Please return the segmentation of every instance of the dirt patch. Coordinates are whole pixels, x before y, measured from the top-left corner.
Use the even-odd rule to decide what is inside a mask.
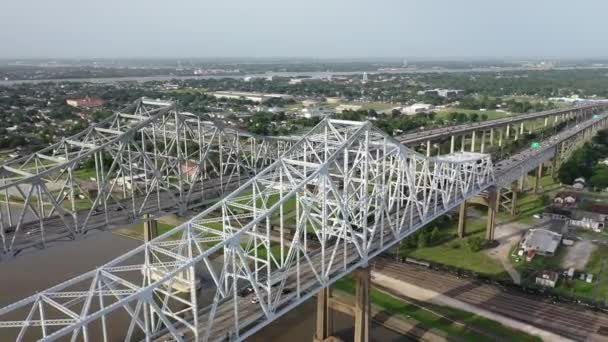
[[[567,248],[567,252],[562,262],[562,266],[565,268],[573,267],[577,270],[581,271],[585,269],[585,266],[589,260],[590,256],[597,247],[597,246],[587,239],[582,241],[577,241],[573,246],[567,247],[561,247],[563,248]]]
[[[495,235],[495,239],[499,244],[494,248],[486,250],[486,254],[492,258],[500,262],[516,284],[520,284],[521,280],[520,274],[515,270],[511,264],[509,253],[511,249],[519,242],[522,232],[532,227],[528,224],[517,222],[511,222],[507,223],[496,225]]]

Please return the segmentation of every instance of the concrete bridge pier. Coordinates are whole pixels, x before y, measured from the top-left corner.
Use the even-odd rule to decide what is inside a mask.
[[[490,241],[494,241],[494,236],[496,221],[496,216],[498,212],[500,200],[499,199],[498,189],[496,187],[492,187],[488,189],[488,212],[487,217],[486,236],[486,240]]]
[[[353,306],[343,303],[338,303],[331,298],[331,290],[329,287],[321,290],[317,296],[316,321],[316,330],[313,338],[313,342],[328,342],[341,341],[333,335],[332,307],[342,312],[346,311],[355,318],[354,331],[354,342],[370,342],[371,314],[371,302],[370,298],[371,276],[371,266],[366,266],[358,269],[353,272],[353,277],[355,281],[355,301]]]
[[[559,167],[559,149],[556,145],[555,150],[555,154],[552,159],[551,164],[551,177],[554,179],[556,179],[557,175],[557,171]]]
[[[510,212],[512,216],[516,215],[517,211],[516,207],[517,203],[517,198],[519,190],[519,188],[518,181],[514,181],[511,186],[512,192],[512,196]]]
[[[542,176],[543,169],[543,165],[542,163],[538,166],[537,170],[535,180],[534,194],[538,194],[540,189],[540,185]]]
[[[321,342],[330,341],[332,338],[333,331],[331,310],[329,301],[331,297],[331,289],[332,288],[328,287],[323,289],[318,293],[317,298],[316,323],[316,329],[314,337],[312,342]]]
[[[369,342],[369,336],[371,325],[371,306],[370,295],[371,273],[371,266],[367,266],[357,269],[354,273],[356,281],[355,306],[355,321],[354,342]]]
[[[465,235],[466,215],[466,211],[467,205],[466,201],[463,201],[460,206],[458,222],[458,237],[462,239]]]
[[[158,236],[158,225],[156,220],[154,219],[150,219],[150,215],[145,213],[144,218],[143,228],[144,234],[144,241],[149,241]]]

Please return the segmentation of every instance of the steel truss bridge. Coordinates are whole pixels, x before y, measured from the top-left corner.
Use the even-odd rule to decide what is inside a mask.
[[[255,138],[245,134],[238,138],[242,158],[218,163],[232,172],[222,172],[218,167],[206,166],[212,159],[203,157],[206,144],[192,138],[189,144],[174,132],[182,125],[185,132],[192,128],[185,117],[171,112],[166,105],[152,110],[144,99],[136,105],[136,124],[130,120],[117,124],[119,114],[79,135],[83,143],[65,145],[65,141],[39,154],[57,159],[57,164],[38,166],[47,170],[34,175],[31,171],[9,185],[22,191],[23,183],[37,189],[24,192],[24,196],[39,191],[49,194],[41,184],[46,174],[68,173],[66,184],[74,184],[73,173],[83,154],[104,161],[104,152],[110,154],[117,170],[111,178],[108,169],[96,164],[100,180],[105,182],[93,204],[122,205],[123,201],[156,196],[155,207],[161,208],[160,191],[175,191],[178,195],[173,205],[187,203],[178,199],[193,193],[200,185],[184,176],[180,162],[196,160],[195,175],[201,183],[231,173],[242,180],[236,189],[185,223],[96,269],[0,309],[0,329],[14,333],[14,340],[148,340],[198,340],[205,341],[242,340],[355,269],[367,266],[370,259],[388,249],[405,237],[479,193],[505,185],[553,157],[559,148],[578,145],[567,141],[587,138],[608,121],[607,115],[600,115],[543,142],[541,148],[527,150],[494,166],[489,155],[471,152],[461,152],[435,157],[424,156],[404,146],[369,123],[326,119],[297,141],[265,140],[268,146],[281,146],[286,152],[272,151],[252,141],[243,145],[242,141]],[[112,180],[131,174],[149,174],[149,181],[132,186],[140,192],[121,190],[124,195],[110,204]],[[62,217],[76,229],[84,229],[75,206]],[[167,152],[163,154],[153,148],[159,133],[175,139],[162,145]],[[126,126],[109,137],[86,140],[102,131]],[[256,301],[239,297],[244,288],[252,289]],[[21,159],[22,169],[8,165],[13,176],[31,163]],[[73,192],[62,190],[55,192],[75,202]],[[126,163],[123,158],[130,147],[136,151]],[[171,150],[181,154],[181,158],[170,158]],[[143,144],[134,144],[146,134]],[[57,204],[55,211],[66,210]],[[253,159],[253,151],[262,151]],[[202,121],[193,119],[197,127]],[[53,203],[63,203],[55,197]]]
[[[140,99],[102,122],[31,155],[0,165],[0,254],[16,254],[27,247],[44,247],[47,243],[60,239],[72,239],[93,229],[105,229],[110,226],[138,222],[148,213],[153,217],[172,212],[182,213],[187,210],[199,207],[207,200],[217,198],[226,191],[234,190],[258,170],[272,162],[294,142],[289,140],[261,137],[238,129],[226,127],[216,122],[205,121],[197,116],[177,111],[174,103]],[[84,183],[78,176],[87,170],[90,181]]]

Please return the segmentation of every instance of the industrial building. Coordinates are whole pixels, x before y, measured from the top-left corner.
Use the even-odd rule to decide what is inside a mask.
[[[218,91],[211,93],[215,98],[237,99],[244,99],[259,103],[265,102],[271,99],[279,98],[287,100],[293,99],[293,96],[285,94],[268,94],[251,92],[233,91]]]
[[[520,246],[523,251],[529,254],[530,253],[547,256],[553,256],[562,239],[562,235],[545,229],[529,229],[524,236],[521,242]]]

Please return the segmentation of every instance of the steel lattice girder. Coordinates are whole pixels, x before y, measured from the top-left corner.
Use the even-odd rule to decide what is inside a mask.
[[[0,310],[0,328],[11,328],[17,340],[40,338],[50,340],[69,335],[75,340],[152,339],[166,334],[175,339],[218,340],[228,336],[241,340],[356,268],[367,264],[368,260],[426,224],[494,183],[492,163],[489,156],[475,153],[459,153],[442,157],[427,158],[410,150],[367,123],[331,120],[324,120],[290,148],[284,155],[224,198],[189,221],[95,270],[63,283]],[[245,287],[250,287],[257,302],[238,296]]]
[[[141,99],[101,122],[76,135],[31,155],[0,165],[0,234],[2,241],[0,252],[15,253],[30,246],[44,246],[47,242],[66,237],[72,238],[91,229],[105,229],[112,224],[136,223],[145,214],[158,215],[198,207],[207,198],[215,198],[226,191],[235,189],[258,170],[269,164],[294,142],[287,140],[265,138],[212,122],[202,120],[198,117],[178,112],[173,103]],[[92,181],[82,183],[76,176],[87,164],[92,170]]]

